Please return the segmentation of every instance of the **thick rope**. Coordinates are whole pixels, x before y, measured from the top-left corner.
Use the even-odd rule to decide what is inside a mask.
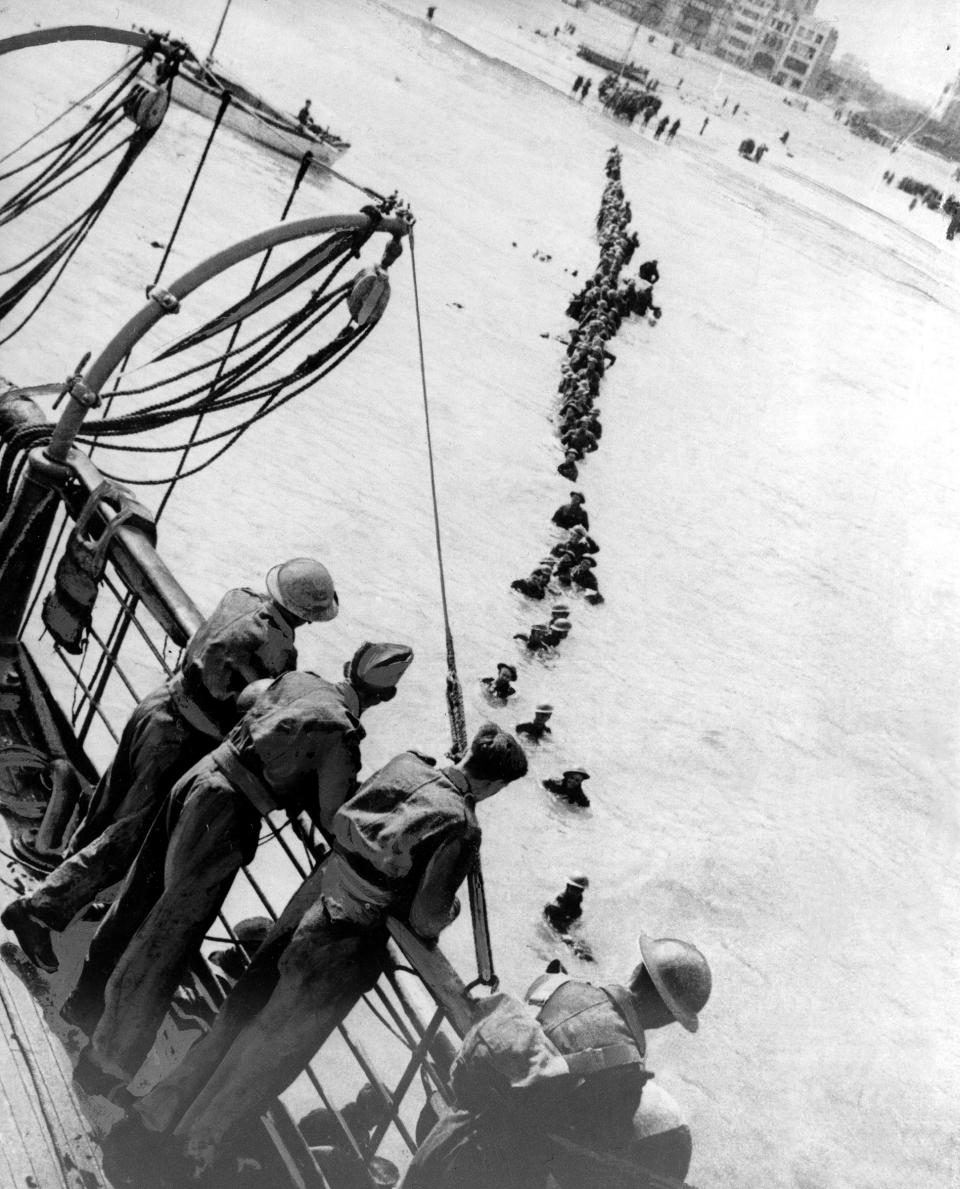
[[[197,440],[206,411],[201,411],[197,416],[188,442],[184,448],[172,480],[162,496],[155,514],[155,522],[159,520],[178,482],[183,474],[190,451]],[[312,155],[308,152],[303,157],[292,187],[280,216],[280,223],[285,222],[297,193],[312,161]],[[210,387],[213,396],[228,361],[232,353],[243,324],[239,321],[234,327],[226,348],[220,358],[217,372]],[[251,293],[256,290],[261,281],[273,252],[272,248],[265,253],[251,286]]]
[[[0,157],[0,163],[6,161],[46,132],[76,109],[84,104],[126,70],[126,62],[105,79],[80,98],[76,100],[45,125],[19,144]],[[140,55],[138,55],[138,70]]]
[[[434,455],[433,450],[419,294],[415,254],[414,234],[412,228],[409,237],[414,299],[432,505],[447,659],[446,695],[452,742],[451,757],[458,761],[467,750],[468,740],[462,689],[457,670],[453,637],[450,621],[444,568]],[[494,968],[482,874],[479,857],[468,876],[468,887],[478,973],[476,982],[495,989],[499,983]]]
[[[231,100],[229,93],[225,92],[200,158],[195,170],[185,197],[182,204],[154,279],[154,286],[158,283],[165,267],[178,234],[209,152]]]

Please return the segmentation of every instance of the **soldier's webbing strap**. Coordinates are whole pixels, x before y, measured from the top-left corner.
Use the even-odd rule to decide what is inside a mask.
[[[645,1038],[633,998],[627,988],[617,985],[605,985],[600,988],[609,999],[629,1030],[633,1043],[626,1042],[562,1053],[572,1075],[578,1077],[588,1076],[604,1070],[627,1065],[643,1064],[645,1056]],[[566,972],[544,975],[536,980],[525,996],[526,1003],[541,1010],[556,992],[572,980]],[[654,1075],[646,1074],[646,1081]],[[538,1021],[542,1016],[538,1010]]]
[[[642,1064],[644,1059],[634,1044],[621,1043],[597,1048],[585,1049],[563,1055],[572,1076],[579,1077],[589,1076],[605,1070],[630,1065]]]
[[[637,1049],[642,1059],[645,1054],[645,1035],[634,998],[627,988],[617,984],[602,985],[601,990],[606,994],[622,1018],[632,1036]]]

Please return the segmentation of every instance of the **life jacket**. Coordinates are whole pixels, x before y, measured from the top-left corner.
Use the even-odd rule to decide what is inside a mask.
[[[510,1109],[517,1104],[515,1092],[552,1087],[561,1092],[574,1083],[610,1069],[644,1065],[645,1043],[642,1027],[628,989],[615,985],[600,987],[564,975],[542,975],[527,992],[526,1003],[500,993],[483,1002],[481,1019],[471,1027],[451,1068],[451,1084],[460,1107],[474,1112]],[[586,999],[572,1012],[562,989],[573,988],[575,998]],[[538,1008],[534,1016],[529,1007]]]
[[[53,587],[45,597],[42,609],[42,622],[60,646],[72,655],[81,653],[92,622],[93,610],[106,563],[108,549],[118,529],[129,523],[146,533],[152,544],[156,543],[156,528],[149,510],[135,500],[131,491],[105,479],[88,497],[69,536],[55,572]],[[90,530],[91,523],[101,504],[109,506],[114,512],[97,538]]]
[[[628,989],[618,984],[597,986],[584,980],[573,979],[566,973],[541,975],[526,992],[525,1002],[538,1009],[537,1018],[545,1033],[565,1056],[571,1072],[580,1076],[628,1064],[645,1064],[645,1037],[634,999]]]

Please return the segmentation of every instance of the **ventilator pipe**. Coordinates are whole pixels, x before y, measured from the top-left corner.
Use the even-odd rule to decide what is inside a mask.
[[[57,494],[51,487],[51,476],[36,461],[31,452],[24,478],[0,527],[0,589],[3,593],[0,603],[0,639],[14,641],[17,637],[53,524],[58,502]],[[0,443],[22,429],[45,424],[43,413],[32,400],[6,381],[0,381]]]
[[[165,301],[151,299],[119,331],[90,366],[82,382],[70,390],[70,399],[54,431],[46,451],[47,458],[56,463],[64,463],[91,404],[113,372],[141,338],[168,312],[173,312],[184,298],[205,283],[236,264],[280,244],[339,230],[366,230],[373,222],[375,231],[395,235],[409,234],[410,222],[406,218],[386,216],[375,220],[365,214],[345,214],[316,217],[278,225],[242,241],[208,258],[176,280],[161,295],[173,299],[177,306]]]
[[[51,785],[51,794],[36,837],[36,847],[37,851],[60,853],[64,844],[66,830],[77,806],[82,790],[80,779],[72,765],[66,759],[55,759],[50,763],[49,774]]]
[[[134,47],[145,48],[154,40],[153,35],[98,25],[73,25],[36,30],[23,34],[16,35],[0,40],[0,55],[25,49],[68,41],[100,41],[128,45]]]
[[[51,795],[39,827],[24,830],[13,838],[12,843],[15,853],[29,866],[43,870],[50,870],[59,864],[69,825],[77,808],[83,789],[79,775],[71,764],[66,759],[55,759],[50,764]]]

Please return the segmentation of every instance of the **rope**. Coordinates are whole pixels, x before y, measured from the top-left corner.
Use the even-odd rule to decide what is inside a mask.
[[[468,742],[462,689],[457,670],[453,636],[450,622],[443,557],[435,465],[432,440],[415,250],[414,234],[412,228],[409,237],[415,311],[433,515],[447,658],[446,695],[452,742],[451,758],[458,761],[466,751]],[[476,982],[496,989],[499,981],[494,969],[482,872],[479,857],[468,875],[468,888],[478,974]]]
[[[461,685],[458,678],[453,638],[449,615],[444,566],[429,405],[414,240],[412,230],[409,237],[420,369],[435,537],[445,638],[447,666],[447,701],[450,720],[452,745],[451,758],[458,761],[467,749],[467,735]]]
[[[71,174],[70,170],[124,120],[123,103],[113,103],[141,65],[142,54],[119,85],[103,102],[98,110],[79,133],[63,142],[59,155],[35,178],[24,186],[0,208],[0,223],[8,222],[64,188],[122,147],[125,151],[100,194],[76,217],[39,249],[30,254],[15,267],[20,268],[35,260],[31,268],[0,296],[0,320],[6,317],[35,287],[43,285],[42,292],[27,314],[0,341],[0,346],[13,338],[34,316],[45,302],[68,265],[94,226],[116,190],[154,134],[156,129],[139,128]],[[49,150],[35,159],[40,160],[49,154]]]
[[[188,442],[185,446],[174,475],[167,489],[162,496],[155,514],[155,521],[159,520],[183,472],[189,452],[196,442],[206,411],[199,412]],[[288,198],[281,213],[280,222],[285,222],[297,193],[311,163],[312,156],[308,151],[303,157]],[[218,369],[211,386],[212,395],[223,373],[227,359],[231,356],[243,322],[238,322],[234,327],[226,348],[220,358]],[[251,292],[255,291],[263,276],[273,252],[272,248],[265,253],[251,287]]]
[[[367,325],[356,334],[341,354],[315,375],[311,375],[305,383],[278,399],[272,397],[260,410],[239,426],[197,441],[197,446],[233,434],[229,441],[208,459],[189,470],[183,471],[178,478],[186,478],[200,473],[230,448],[239,437],[258,421],[279,408],[324,377],[358,347],[372,330],[372,326]],[[153,480],[131,477],[118,477],[102,470],[103,476],[121,484],[151,486],[171,483],[176,476]],[[150,447],[137,447],[125,449],[146,453],[156,452]],[[78,444],[87,444],[92,440],[84,437],[77,437]],[[106,449],[124,449],[107,444]]]
[[[84,95],[71,104],[46,124],[25,140],[0,157],[0,164],[22,150],[29,144],[47,131],[77,108],[85,103],[126,70],[127,63],[123,63],[114,72]]]
[[[153,284],[157,285],[167,262],[206,160],[209,151],[231,100],[229,93],[225,92],[222,96],[220,106],[183,202],[155,277]]]

